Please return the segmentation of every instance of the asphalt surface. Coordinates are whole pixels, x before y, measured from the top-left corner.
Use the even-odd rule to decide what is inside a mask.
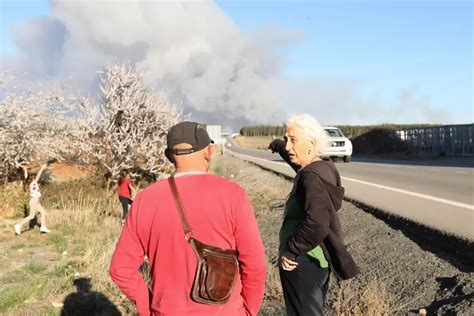
[[[354,159],[349,163],[337,162],[336,165],[341,174],[343,185],[346,189],[346,197],[434,228],[459,236],[474,240],[474,158],[447,158],[434,160],[412,161],[380,160],[372,159]],[[230,139],[231,146],[228,150],[237,155],[246,155],[239,157],[249,160],[266,168],[292,177],[295,173],[279,156],[268,151],[246,149],[238,147],[234,140]]]

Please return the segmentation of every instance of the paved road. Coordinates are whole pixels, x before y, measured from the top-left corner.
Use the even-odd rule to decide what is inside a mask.
[[[474,159],[449,159],[411,162],[403,161],[388,161],[368,159],[360,160],[355,159],[350,163],[337,163],[346,192],[345,196],[410,219],[423,224],[474,240]],[[233,140],[228,140],[232,143],[231,152],[238,154],[244,154],[246,159],[253,159],[255,163],[263,164],[267,168],[277,171],[291,177],[294,173],[280,158],[277,154],[273,154],[269,151],[251,150],[238,147]]]

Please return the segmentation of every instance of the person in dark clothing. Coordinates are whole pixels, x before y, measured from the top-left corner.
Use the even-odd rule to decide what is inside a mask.
[[[336,211],[341,208],[344,189],[341,185],[340,176],[333,162],[322,158],[327,142],[326,134],[317,120],[308,113],[291,117],[288,121],[285,136],[285,141],[275,139],[269,146],[273,153],[278,152],[282,157],[297,173],[294,180],[294,185],[286,203],[283,222],[280,232],[280,274],[284,295],[286,308],[288,315],[323,315],[323,307],[328,287],[331,271],[341,280],[347,280],[358,274],[359,270],[354,261],[344,246],[341,227]]]

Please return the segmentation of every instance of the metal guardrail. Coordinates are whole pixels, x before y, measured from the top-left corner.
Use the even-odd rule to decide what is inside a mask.
[[[474,124],[464,124],[462,125],[447,125],[435,127],[414,128],[399,130],[396,132],[403,141],[407,142],[410,146],[423,152],[436,154],[453,156],[460,155],[474,155]]]

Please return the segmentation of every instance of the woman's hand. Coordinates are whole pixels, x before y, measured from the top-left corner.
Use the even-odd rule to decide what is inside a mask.
[[[287,271],[291,271],[295,269],[298,265],[298,262],[295,261],[288,258],[284,256],[282,256],[281,259],[281,266],[283,270]]]
[[[277,146],[278,141],[275,141],[277,140],[272,138],[272,142],[269,144],[268,149],[270,149],[272,152],[273,153],[277,152],[278,144]]]

